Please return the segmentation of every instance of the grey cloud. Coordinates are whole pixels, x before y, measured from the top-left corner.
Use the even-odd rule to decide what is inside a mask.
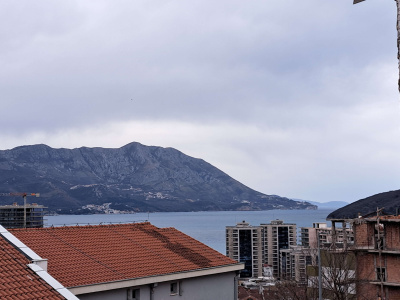
[[[17,46],[13,55],[7,55],[3,62],[6,67],[2,73],[2,97],[9,108],[22,107],[36,115],[46,111],[42,126],[62,127],[114,119],[168,119],[182,118],[211,121],[215,118],[229,119],[233,116],[250,120],[255,112],[263,110],[268,114],[269,107],[283,107],[287,102],[292,107],[298,107],[299,98],[302,103],[315,103],[315,91],[329,89],[329,82],[319,82],[319,77],[324,68],[337,66],[342,61],[354,65],[354,73],[359,65],[377,60],[369,48],[351,55],[347,53],[359,43],[365,48],[365,37],[356,35],[351,29],[358,26],[350,10],[365,9],[342,4],[323,4],[319,1],[309,1],[299,7],[295,1],[265,3],[258,1],[251,5],[239,1],[221,2],[216,6],[208,2],[132,2],[128,1],[73,3],[61,8],[46,1],[32,10],[37,14],[30,14],[8,7],[14,17],[21,15],[26,21],[24,26],[15,24],[15,28],[5,40]],[[324,95],[319,101],[332,101]],[[134,105],[128,102],[133,97]],[[49,117],[57,114],[57,118]]]
[[[375,173],[388,169],[395,156],[382,150],[391,147],[398,149],[398,143],[391,144],[392,135],[397,137],[398,131],[381,134],[398,125],[389,109],[398,98],[397,85],[396,13],[393,1],[369,1],[353,6],[351,1],[270,1],[137,1],[119,0],[115,1],[71,1],[67,2],[37,1],[1,2],[0,7],[0,92],[2,117],[0,121],[1,135],[15,138],[30,135],[49,137],[65,132],[78,132],[119,122],[153,122],[158,125],[173,122],[185,125],[220,127],[222,122],[233,124],[231,133],[226,127],[219,137],[223,154],[219,155],[219,163],[237,178],[260,190],[285,195],[317,197],[334,182],[350,193],[350,184],[361,187],[363,182],[372,183]],[[225,160],[226,149],[235,149],[252,168],[254,175],[247,175],[236,156]],[[385,187],[398,174],[394,172],[377,186]],[[240,127],[257,129],[257,135],[252,132],[237,134]],[[373,160],[374,153],[386,153]],[[220,142],[208,141],[210,148]],[[207,160],[207,152],[197,154]],[[171,127],[170,135],[172,140],[175,128]],[[365,160],[370,162],[364,167],[360,167]]]

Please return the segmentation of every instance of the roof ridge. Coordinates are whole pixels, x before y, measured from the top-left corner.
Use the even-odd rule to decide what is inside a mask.
[[[39,231],[49,229],[55,229],[64,228],[69,229],[73,228],[92,227],[99,227],[116,226],[120,226],[141,225],[146,225],[148,224],[152,226],[156,227],[146,220],[147,221],[140,221],[118,222],[108,222],[103,224],[103,222],[97,223],[89,223],[85,224],[81,223],[77,223],[74,225],[70,225],[62,224],[64,225],[54,226],[54,224],[53,224],[47,227],[43,227],[39,228],[40,227],[22,228],[13,228],[9,230],[12,231]],[[172,227],[166,227],[169,228],[174,228]]]

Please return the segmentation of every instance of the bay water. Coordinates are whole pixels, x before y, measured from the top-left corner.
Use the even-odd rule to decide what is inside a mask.
[[[300,227],[312,227],[312,222],[326,222],[326,216],[335,209],[304,210],[280,210],[258,211],[213,211],[191,212],[167,212],[147,213],[125,214],[105,214],[83,215],[68,215],[46,216],[45,226],[62,226],[110,224],[149,221],[152,224],[158,227],[173,227],[216,250],[225,255],[225,226],[235,226],[238,222],[245,221],[254,226],[267,223],[277,219],[282,220],[286,223],[293,223],[297,225],[298,231]]]

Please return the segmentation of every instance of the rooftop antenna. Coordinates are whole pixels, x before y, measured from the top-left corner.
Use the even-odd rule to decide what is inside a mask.
[[[397,35],[397,47],[398,51],[397,55],[398,61],[399,74],[398,85],[399,93],[400,91],[400,0],[395,0],[397,8],[397,19],[396,23]],[[353,0],[353,4],[356,4],[364,1],[366,0]]]

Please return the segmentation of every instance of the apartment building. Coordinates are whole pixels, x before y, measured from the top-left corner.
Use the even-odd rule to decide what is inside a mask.
[[[281,279],[293,280],[299,283],[307,283],[306,266],[308,265],[312,265],[314,256],[316,255],[315,249],[306,248],[302,246],[290,246],[289,249],[282,249],[280,252],[280,269]]]
[[[241,272],[241,278],[254,277],[262,277],[263,256],[262,227],[249,225],[246,221],[242,221],[235,226],[226,226],[226,255],[231,258],[239,262],[243,263],[245,268]]]
[[[280,277],[281,264],[280,259],[280,251],[285,249],[289,249],[289,247],[297,245],[297,233],[296,224],[292,224],[284,223],[283,220],[274,220],[267,224],[260,224],[262,231],[263,246],[264,262],[265,263],[272,266],[273,270],[273,274],[275,278],[279,279]]]
[[[296,246],[296,224],[287,224],[280,220],[275,220],[270,223],[253,226],[248,223],[243,221],[235,226],[226,226],[226,252],[227,256],[237,261],[245,264],[245,269],[241,273],[241,277],[262,277],[262,266],[265,264],[271,265],[273,271],[273,275],[276,279],[280,277],[280,250],[289,249],[290,246]]]

